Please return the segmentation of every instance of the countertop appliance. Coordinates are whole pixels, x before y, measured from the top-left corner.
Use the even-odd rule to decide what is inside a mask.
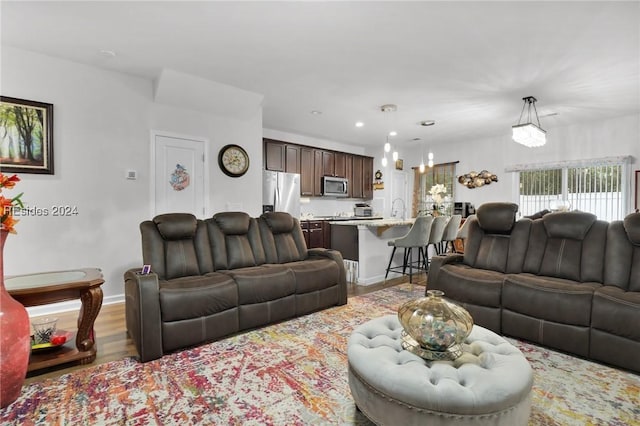
[[[359,217],[369,217],[373,216],[373,211],[371,207],[368,204],[364,203],[357,203],[354,208],[354,216]]]
[[[263,171],[263,212],[272,211],[278,211],[290,213],[295,219],[300,217],[300,174],[269,171]]]
[[[335,177],[329,176],[322,176],[322,192],[323,196],[338,197],[348,197],[348,180],[344,178]]]
[[[454,210],[453,214],[457,214],[462,216],[462,218],[465,218],[472,214],[475,214],[475,210],[474,206],[470,203],[466,202],[454,202]]]

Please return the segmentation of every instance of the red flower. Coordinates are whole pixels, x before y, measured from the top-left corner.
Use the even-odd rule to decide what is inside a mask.
[[[14,219],[13,215],[15,206],[22,208],[23,204],[21,200],[22,192],[18,195],[10,199],[0,195],[0,219],[1,223],[0,229],[7,231],[11,233],[16,233],[14,227],[18,220]],[[16,174],[8,177],[1,173],[0,174],[0,194],[3,188],[11,189],[15,187],[16,182],[20,181]]]

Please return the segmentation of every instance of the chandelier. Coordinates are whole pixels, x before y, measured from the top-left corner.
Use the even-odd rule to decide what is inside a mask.
[[[537,100],[534,96],[523,97],[524,105],[517,125],[512,126],[513,135],[512,137],[514,141],[528,147],[539,147],[545,145],[546,141],[546,131],[541,128],[535,103]],[[532,106],[534,112],[537,125],[532,122]],[[527,110],[526,122],[521,122],[526,108]]]

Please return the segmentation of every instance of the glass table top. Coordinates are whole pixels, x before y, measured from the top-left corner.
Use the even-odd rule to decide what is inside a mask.
[[[82,281],[86,281],[101,277],[100,269],[80,269],[78,270],[73,270],[49,272],[29,274],[9,277],[5,277],[5,288],[9,291],[38,288],[68,283],[72,283]]]

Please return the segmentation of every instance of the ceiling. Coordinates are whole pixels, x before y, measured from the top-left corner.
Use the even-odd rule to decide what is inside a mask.
[[[398,146],[415,144],[414,138],[436,144],[504,136],[518,120],[525,96],[536,96],[542,127],[548,130],[554,127],[640,112],[640,2],[521,2],[429,2],[203,2],[1,2],[1,45],[12,46],[155,80],[165,68],[263,94],[263,127],[358,145],[381,145],[392,126],[399,134],[390,141]],[[398,105],[396,113],[382,113],[379,106],[390,103]],[[435,127],[419,126],[422,120],[436,120]],[[115,57],[104,56],[100,50],[114,51]],[[355,128],[355,121],[364,121],[364,127]]]

